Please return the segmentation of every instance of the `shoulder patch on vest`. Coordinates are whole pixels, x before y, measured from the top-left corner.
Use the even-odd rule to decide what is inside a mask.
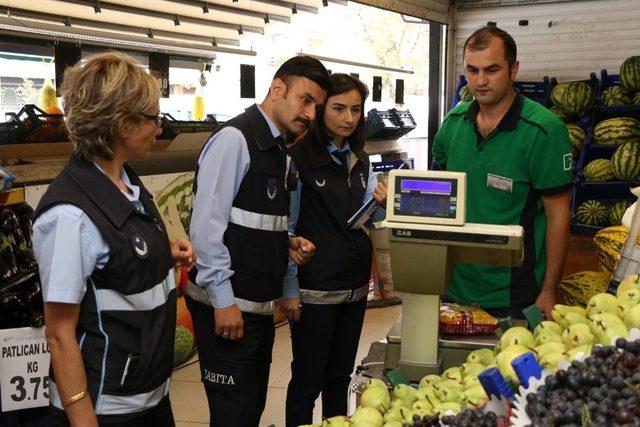
[[[131,237],[132,246],[135,254],[138,258],[143,259],[148,258],[149,254],[149,248],[146,240],[141,232],[135,232]]]

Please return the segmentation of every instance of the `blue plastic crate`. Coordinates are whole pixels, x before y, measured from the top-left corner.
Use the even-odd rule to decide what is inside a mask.
[[[620,86],[621,83],[619,74],[608,74],[607,70],[603,69],[600,73],[600,82],[596,98],[596,105],[595,124],[606,119],[620,117],[632,117],[640,120],[640,105],[608,106],[602,105],[602,94],[604,90],[612,86]]]

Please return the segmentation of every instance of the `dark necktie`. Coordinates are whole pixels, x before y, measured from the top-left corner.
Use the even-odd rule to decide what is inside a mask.
[[[344,170],[345,170],[346,175],[349,176],[349,150],[341,151],[338,150],[333,153],[340,161]]]

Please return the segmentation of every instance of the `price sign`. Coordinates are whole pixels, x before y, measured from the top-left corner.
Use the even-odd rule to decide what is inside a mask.
[[[49,364],[50,360],[49,349],[45,339],[44,328],[21,328],[0,330],[0,384],[1,406],[3,412],[49,405]]]

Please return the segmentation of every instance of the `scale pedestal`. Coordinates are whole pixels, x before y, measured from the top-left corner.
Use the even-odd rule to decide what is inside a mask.
[[[519,226],[509,226],[470,224],[454,226],[385,221],[381,224],[390,232],[389,238],[392,276],[395,290],[403,292],[401,334],[390,332],[388,346],[397,346],[388,348],[387,361],[388,367],[393,367],[393,359],[397,357],[397,347],[400,340],[400,353],[396,364],[412,381],[419,381],[424,375],[442,372],[443,364],[439,347],[452,349],[444,352],[445,365],[450,366],[453,360],[458,361],[464,354],[476,348],[490,347],[496,340],[493,336],[484,341],[482,337],[442,340],[439,335],[439,319],[440,295],[445,294],[455,263],[484,264],[507,266],[521,265],[523,254],[523,229]],[[463,347],[457,346],[455,342],[464,343]]]

